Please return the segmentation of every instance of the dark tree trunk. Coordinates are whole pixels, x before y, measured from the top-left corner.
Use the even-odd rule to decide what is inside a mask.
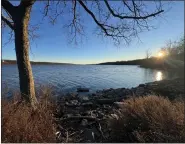
[[[20,91],[23,99],[27,101],[28,102],[30,102],[33,107],[36,108],[37,102],[37,100],[35,94],[34,80],[33,77],[32,70],[29,58],[29,44],[28,27],[30,16],[31,6],[26,8],[24,7],[19,7],[16,12],[16,16],[14,20],[15,24],[15,31],[14,29],[15,35],[15,46],[17,62],[19,74]]]

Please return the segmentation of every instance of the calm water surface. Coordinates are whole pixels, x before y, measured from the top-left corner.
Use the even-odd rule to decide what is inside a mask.
[[[175,73],[171,74],[165,71],[147,69],[136,66],[114,65],[33,65],[32,68],[36,87],[43,85],[48,85],[52,86],[55,91],[60,92],[75,92],[77,87],[85,87],[90,88],[90,92],[95,92],[93,91],[100,90],[110,88],[123,88],[121,87],[129,88],[137,86],[142,83],[157,81],[164,79],[170,79],[176,77]],[[2,92],[8,86],[9,90],[13,91],[19,89],[19,84],[17,66],[15,65],[2,65]]]

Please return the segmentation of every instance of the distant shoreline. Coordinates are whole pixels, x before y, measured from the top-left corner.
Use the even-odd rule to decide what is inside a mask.
[[[106,62],[102,63],[92,64],[81,64],[84,65],[135,65],[139,66],[143,68],[160,69],[176,69],[180,70],[184,69],[184,59],[180,58],[182,57],[182,54],[179,54],[175,56],[178,57],[174,59],[174,58],[167,57],[161,58],[154,57],[141,59],[132,60],[124,61]],[[29,61],[34,65],[82,65],[80,64],[67,63],[51,62],[41,62]],[[15,64],[17,64],[16,61],[17,60],[3,60],[1,61],[2,65]]]
[[[68,63],[64,63],[50,62],[39,62],[31,61],[30,60],[31,64],[38,65],[52,65],[50,64],[57,65],[74,65],[76,64]],[[16,60],[3,60],[1,61],[2,65],[16,64],[17,64]]]

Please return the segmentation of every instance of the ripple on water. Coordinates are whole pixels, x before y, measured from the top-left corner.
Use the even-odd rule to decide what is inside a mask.
[[[32,67],[36,85],[52,85],[53,88],[59,90],[57,91],[62,91],[66,92],[75,91],[77,87],[86,87],[93,91],[99,90],[107,88],[133,87],[143,83],[155,81],[157,76],[158,81],[164,78],[168,78],[169,75],[172,78],[175,73],[169,74],[168,72],[160,71],[160,73],[155,70],[141,68],[137,66],[109,65],[71,65],[33,65]],[[19,86],[19,82],[17,69],[16,65],[7,65],[2,67],[2,85],[5,85],[5,82],[10,88],[17,89]]]

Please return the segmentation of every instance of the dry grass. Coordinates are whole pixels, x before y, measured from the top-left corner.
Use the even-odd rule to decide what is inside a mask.
[[[52,114],[55,107],[54,103],[51,100],[49,96],[51,95],[50,91],[46,89],[42,89],[39,93],[40,95],[39,99],[39,103],[37,111],[35,111],[31,108],[29,104],[24,102],[19,103],[17,98],[18,94],[15,96],[17,97],[12,100],[2,100],[2,134],[1,139],[2,137],[2,142],[15,143],[26,143],[30,142],[31,143],[52,142],[56,142],[55,137],[55,125],[53,121],[53,116]]]
[[[109,123],[112,130],[111,138],[110,138],[109,142],[185,142],[184,129],[184,105],[183,101],[179,102],[180,101],[174,101],[172,102],[162,97],[156,96],[148,96],[146,97],[132,98],[125,101],[122,108],[120,113],[118,114],[120,117],[118,120],[114,119],[110,119]]]

